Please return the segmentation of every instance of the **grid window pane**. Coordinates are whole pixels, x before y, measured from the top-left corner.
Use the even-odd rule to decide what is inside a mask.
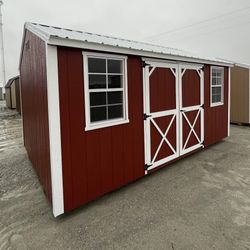
[[[216,74],[217,72],[217,77],[222,77],[222,75],[223,69],[217,69],[217,70]]]
[[[108,106],[108,119],[122,118],[123,116],[123,105],[111,105],[113,106]]]
[[[121,118],[122,120],[127,111],[124,111],[124,107],[126,107],[125,99],[124,97],[125,93],[124,84],[126,79],[124,76],[124,71],[125,63],[124,59],[118,58],[104,58],[102,57],[98,58],[94,56],[90,56],[88,59],[88,72],[85,73],[88,74],[88,89],[89,101],[86,105],[89,109],[89,119],[85,119],[91,123],[87,126],[91,126],[93,122],[93,129],[96,125],[98,127],[107,126],[109,120],[113,123],[119,122]]]
[[[213,95],[217,95],[220,94],[221,96],[221,87],[219,86],[217,87],[213,87],[212,89],[212,93]]]
[[[212,102],[214,103],[218,102],[222,102],[222,87],[212,87]]]
[[[223,82],[224,76],[223,78],[224,72],[224,68],[212,68],[212,77],[211,81],[212,87],[212,94],[211,92],[212,98],[212,103],[218,103],[223,102]]]
[[[106,105],[107,103],[107,99],[106,97],[107,93],[105,92],[98,92],[96,93],[90,93],[90,106],[93,107],[93,106]]]
[[[106,88],[106,75],[98,75],[92,74],[90,75],[89,76],[89,89],[93,89]]]
[[[106,73],[106,59],[94,58],[88,58],[88,69],[89,73]]]
[[[216,85],[216,78],[212,78],[212,85]]]
[[[108,78],[108,88],[122,88],[122,76],[120,75],[109,75]]]
[[[109,92],[108,95],[108,104],[119,104],[123,103],[123,92],[121,91],[117,91],[113,92]]]
[[[213,95],[212,98],[212,102],[215,103],[221,102],[221,96],[219,95]]]
[[[91,122],[94,122],[107,120],[107,107],[105,106],[103,107],[94,107],[90,108],[90,118]]]
[[[108,60],[108,73],[123,73],[122,67],[123,69],[123,64],[121,60]]]
[[[216,85],[222,85],[222,78],[221,77],[217,77],[217,80]]]

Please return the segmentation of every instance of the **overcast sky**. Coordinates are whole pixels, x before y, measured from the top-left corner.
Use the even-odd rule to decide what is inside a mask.
[[[18,74],[18,64],[20,52],[24,22],[28,21],[69,28],[109,35],[161,44],[190,51],[197,54],[233,60],[243,63],[250,63],[250,0],[155,0],[74,0],[70,1],[62,0],[3,0],[4,4],[2,7],[4,27],[4,40],[7,79]]]

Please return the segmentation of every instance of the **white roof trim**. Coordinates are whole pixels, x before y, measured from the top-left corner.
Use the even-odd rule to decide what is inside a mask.
[[[117,53],[133,55],[163,59],[174,60],[189,62],[212,64],[226,66],[233,66],[233,63],[229,62],[225,60],[206,58],[200,57],[184,51],[172,48],[141,42],[100,35],[91,33],[60,28],[32,23],[25,23],[25,28],[35,34],[47,43],[51,45],[73,47],[85,49]]]

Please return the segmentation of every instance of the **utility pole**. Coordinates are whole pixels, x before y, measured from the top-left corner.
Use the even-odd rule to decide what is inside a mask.
[[[3,1],[1,0],[0,1],[0,58],[1,56],[0,61],[1,74],[0,77],[0,100],[3,99],[4,85],[5,87],[6,82],[5,69],[4,52],[3,35],[3,26],[2,17],[1,6],[3,5]]]

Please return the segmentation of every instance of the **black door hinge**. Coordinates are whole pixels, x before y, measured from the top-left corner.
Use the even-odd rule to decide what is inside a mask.
[[[148,170],[148,168],[149,168],[153,165],[151,164],[145,164],[144,166],[144,170]]]
[[[143,119],[145,120],[150,117],[151,117],[151,115],[147,115],[145,112],[143,115]]]
[[[145,68],[146,66],[150,66],[150,64],[149,64],[144,61],[142,61],[142,67]]]

